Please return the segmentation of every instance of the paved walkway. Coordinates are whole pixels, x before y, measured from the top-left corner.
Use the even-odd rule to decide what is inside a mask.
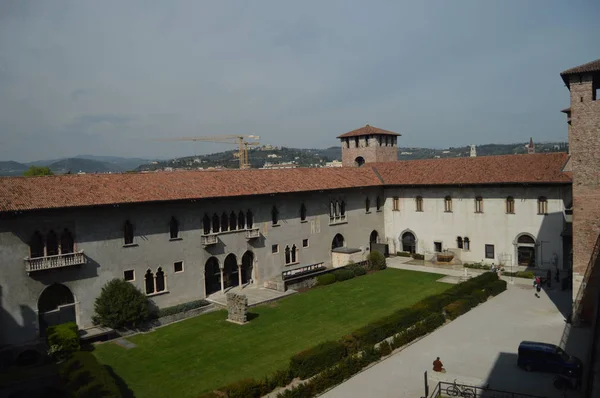
[[[206,299],[207,301],[215,303],[222,306],[227,306],[227,301],[226,294],[229,292],[233,292],[247,296],[249,307],[280,299],[289,295],[297,293],[295,290],[288,290],[285,292],[280,292],[275,290],[258,287],[254,285],[244,285],[246,286],[226,289],[224,293],[219,292],[209,295]]]
[[[571,291],[562,292],[558,290],[542,291],[540,298],[535,298],[532,286],[517,284],[509,285],[507,291],[483,304],[387,359],[359,374],[325,394],[325,398],[370,397],[405,397],[416,398],[424,395],[423,373],[431,369],[433,360],[439,355],[447,371],[444,376],[451,381],[455,379],[471,382],[488,382],[492,388],[550,397],[562,397],[561,393],[552,386],[553,375],[540,373],[528,373],[517,367],[517,347],[522,340],[532,340],[560,344],[565,326],[564,317],[559,310],[570,307]],[[573,328],[566,345],[567,352],[584,360],[590,330]],[[391,259],[390,267],[402,268]],[[581,397],[576,393],[570,393],[568,397]],[[430,383],[430,392],[436,386]]]

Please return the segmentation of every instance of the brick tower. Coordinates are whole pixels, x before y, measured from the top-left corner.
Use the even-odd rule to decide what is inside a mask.
[[[592,309],[583,302],[588,301],[583,296],[592,296],[597,287],[598,276],[588,271],[600,268],[600,259],[595,249],[600,240],[600,83],[600,59],[566,70],[560,74],[565,84],[570,91],[570,107],[562,111],[567,114],[568,119],[569,143],[570,158],[568,168],[572,171],[573,179],[572,189],[573,195],[573,296],[575,307],[579,304],[578,300],[582,300],[582,311],[587,312]],[[587,271],[590,279],[586,279],[587,288],[585,293],[580,293],[580,288]]]
[[[359,167],[366,163],[396,161],[398,158],[397,138],[400,134],[367,125],[363,127],[338,136],[337,138],[341,139],[342,149],[342,165],[345,167]]]

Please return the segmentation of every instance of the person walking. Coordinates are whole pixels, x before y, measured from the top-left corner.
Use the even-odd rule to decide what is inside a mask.
[[[535,279],[534,284],[535,291],[534,295],[539,298],[539,293],[541,290],[541,277],[537,276]]]

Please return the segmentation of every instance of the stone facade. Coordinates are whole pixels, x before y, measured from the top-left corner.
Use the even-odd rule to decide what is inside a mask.
[[[228,321],[239,324],[245,324],[247,321],[248,305],[248,301],[246,295],[237,294],[232,292],[228,292],[226,296],[227,298]]]
[[[570,119],[569,131],[570,165],[573,175],[573,276],[574,284],[573,288],[574,300],[589,264],[592,251],[600,233],[600,98],[596,98],[596,91],[600,86],[600,73],[591,73],[568,74],[570,94],[570,111],[568,115]]]
[[[397,144],[397,137],[384,135],[366,135],[353,137],[341,138],[342,148],[342,163],[344,167],[353,167],[360,166],[356,161],[357,158],[362,157],[365,163],[384,162],[396,161],[398,159]]]

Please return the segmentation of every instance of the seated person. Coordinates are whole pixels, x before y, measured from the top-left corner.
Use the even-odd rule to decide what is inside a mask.
[[[433,363],[433,370],[437,372],[445,372],[445,370],[443,367],[443,365],[438,356],[435,361]]]

